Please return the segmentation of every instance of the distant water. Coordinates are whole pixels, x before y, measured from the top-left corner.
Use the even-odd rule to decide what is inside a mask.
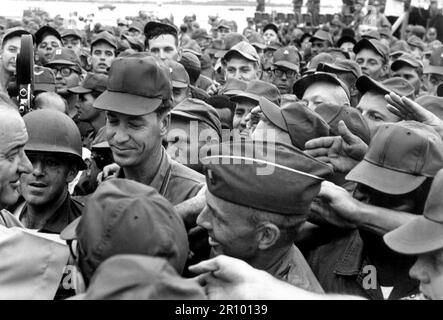
[[[105,3],[87,2],[42,1],[0,0],[0,15],[8,17],[14,17],[19,18],[23,15],[23,10],[32,7],[39,7],[45,10],[53,17],[59,13],[66,20],[71,19],[76,20],[77,26],[82,29],[83,25],[72,13],[77,12],[77,17],[81,16],[85,17],[89,14],[94,14],[94,22],[99,22],[105,24],[115,25],[118,18],[124,18],[127,16],[137,16],[140,10],[152,13],[161,18],[173,16],[175,25],[180,25],[186,15],[196,14],[198,23],[204,28],[209,28],[208,19],[208,15],[219,15],[219,17],[236,21],[239,33],[247,26],[246,17],[254,17],[255,6],[246,6],[242,7],[228,6],[194,5],[162,5],[160,0],[155,5],[151,4],[114,3],[116,8],[112,11],[107,9],[103,10],[97,8]],[[289,13],[292,12],[291,1],[288,0],[288,7],[267,7],[266,9],[270,14],[273,9],[279,12]]]

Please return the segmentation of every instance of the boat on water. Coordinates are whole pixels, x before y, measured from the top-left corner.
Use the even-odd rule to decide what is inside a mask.
[[[111,4],[105,4],[101,6],[98,6],[99,11],[100,10],[103,10],[108,9],[112,11],[113,10],[117,7],[116,6]]]

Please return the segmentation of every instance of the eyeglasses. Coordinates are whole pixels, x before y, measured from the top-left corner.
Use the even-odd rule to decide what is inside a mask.
[[[273,69],[272,72],[273,72],[275,76],[280,78],[285,74],[287,78],[294,78],[297,74],[297,72],[296,71],[287,69],[288,70],[277,69]]]
[[[71,75],[73,73],[71,72],[76,72],[75,70],[69,67],[52,67],[52,69],[57,76],[58,71],[63,77],[67,77]]]

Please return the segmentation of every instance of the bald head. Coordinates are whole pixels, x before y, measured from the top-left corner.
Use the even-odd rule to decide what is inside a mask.
[[[338,105],[343,106],[350,106],[350,102],[348,97],[345,91],[341,86],[327,82],[316,82],[309,86],[304,92],[302,100],[307,103],[310,109],[315,110],[317,106],[323,103],[329,103]]]
[[[43,92],[39,94],[38,94],[34,101],[34,105],[35,109],[51,109],[56,110],[62,112],[66,114],[66,110],[67,110],[65,101],[61,96],[54,92]]]

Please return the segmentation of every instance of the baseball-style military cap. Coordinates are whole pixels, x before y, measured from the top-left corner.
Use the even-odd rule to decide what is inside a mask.
[[[321,71],[331,73],[335,73],[333,74],[346,72],[351,73],[357,78],[359,78],[362,74],[361,68],[355,61],[351,60],[340,59],[336,59],[335,62],[331,63],[319,63],[317,67],[317,71]]]
[[[263,38],[258,32],[254,31],[248,36],[248,41],[257,49],[263,50],[267,47]]]
[[[263,28],[263,33],[264,33],[269,29],[273,30],[278,36],[278,34],[279,30],[277,25],[273,23],[270,23],[266,24]]]
[[[145,36],[149,38],[149,34],[153,32],[155,29],[160,28],[164,29],[170,33],[176,36],[178,36],[178,32],[177,28],[173,25],[167,23],[163,23],[158,21],[149,21],[144,27],[144,29],[141,25],[140,30],[142,32],[144,32]]]
[[[55,75],[51,68],[44,67],[38,66],[34,66],[34,91],[35,93],[40,92],[55,92],[56,90],[55,79]]]
[[[415,121],[403,121],[393,124],[386,124],[379,126],[369,145],[369,148],[363,160],[349,172],[345,179],[366,185],[383,193],[396,195],[409,193],[418,188],[427,178],[435,176],[439,169],[443,167],[443,142],[441,138],[435,130],[429,126]]]
[[[201,70],[201,63],[198,57],[194,54],[190,52],[182,52],[181,58],[179,62],[179,63],[183,65],[186,70],[194,70],[198,72],[202,71]]]
[[[427,110],[431,112],[437,116],[439,118],[443,120],[443,97],[439,96],[428,95],[424,95],[419,97],[414,101],[417,103]],[[438,93],[438,88],[437,91]]]
[[[242,140],[222,144],[212,149],[212,155],[201,160],[205,167],[206,183],[208,190],[206,197],[208,203],[217,207],[218,199],[237,205],[269,212],[286,216],[300,215],[305,216],[309,213],[312,200],[318,194],[323,178],[330,175],[332,170],[329,166],[305,154],[301,150],[288,145],[277,143],[269,143],[265,141]]]
[[[423,63],[407,53],[405,53],[401,55],[391,64],[391,69],[392,71],[396,71],[401,68],[405,66],[407,66],[421,70],[421,71],[419,71],[420,74],[423,70]]]
[[[106,31],[104,31],[97,34],[92,38],[91,43],[91,47],[95,45],[96,43],[100,42],[104,42],[117,49],[117,42],[115,36]]]
[[[121,37],[126,40],[131,48],[140,52],[142,52],[145,50],[145,46],[142,40],[139,39],[141,38],[136,37],[128,36],[130,35],[123,34]]]
[[[215,108],[204,102],[202,100],[189,98],[175,106],[171,112],[171,118],[178,117],[185,118],[189,123],[189,120],[196,120],[204,123],[216,131],[220,138],[222,137],[222,130],[220,118]]]
[[[379,92],[384,95],[393,92],[400,96],[413,97],[415,89],[408,81],[402,78],[398,77],[392,77],[381,82],[375,80],[365,75],[364,75],[357,79],[356,86],[362,95],[371,90]]]
[[[346,35],[341,37],[340,37],[336,44],[336,45],[339,49],[343,43],[353,43],[355,45],[357,42],[355,38],[356,37],[348,36],[350,35]]]
[[[266,46],[264,50],[267,51],[275,51],[283,47],[283,45],[278,41],[272,41],[270,42],[266,45]]]
[[[338,105],[323,103],[316,107],[315,112],[329,125],[331,134],[336,136],[340,135],[338,129],[338,125],[340,121],[344,121],[344,122],[347,127],[351,132],[359,137],[368,145],[370,141],[370,130],[366,121],[363,117],[361,113],[355,108],[347,106]]]
[[[374,29],[372,29],[365,32],[361,35],[362,40],[363,39],[373,39],[380,40],[381,37],[379,31]]]
[[[428,65],[424,67],[424,71],[423,69],[424,74],[436,74],[443,75],[443,45],[436,48],[434,48],[431,54]]]
[[[152,187],[127,179],[119,179],[115,178],[101,183],[88,200],[83,210],[82,216],[76,219],[61,232],[60,237],[65,240],[78,239],[78,263],[82,271],[91,276],[99,265],[106,259],[118,254],[137,254],[165,258],[174,268],[177,272],[181,273],[187,260],[189,248],[186,231],[183,221],[175,212],[173,206]]]
[[[311,37],[309,41],[312,42],[318,40],[324,41],[328,41],[331,44],[333,44],[333,40],[330,34],[330,33],[320,29]]]
[[[254,47],[249,43],[245,41],[241,41],[232,47],[224,56],[224,60],[229,60],[229,58],[233,53],[237,53],[249,61],[258,62],[260,59]]]
[[[83,36],[80,30],[76,29],[63,29],[60,33],[61,38],[64,38],[70,36],[77,38],[81,40],[82,40]]]
[[[407,44],[408,43],[410,47],[414,47],[418,48],[423,51],[425,48],[425,44],[420,38],[415,35],[411,35],[407,40]]]
[[[143,25],[142,22],[138,21],[134,21],[129,25],[128,30],[134,29],[142,33],[144,28],[143,29]]]
[[[284,47],[279,49],[274,52],[273,57],[273,65],[283,67],[292,70],[299,72],[300,57],[300,53],[295,46],[287,46],[289,47]]]
[[[397,57],[401,55],[406,53],[410,53],[411,49],[407,42],[404,40],[397,40],[391,45],[390,50],[391,53],[390,54],[391,57]]]
[[[53,60],[52,60],[45,65],[45,67],[49,67],[57,65],[66,65],[74,67],[78,73],[81,73],[81,63],[79,58],[75,52],[71,49],[62,47],[63,48],[58,48],[55,50],[55,54]]]
[[[246,40],[246,38],[242,35],[238,33],[228,33],[221,41],[221,45],[219,49],[215,52],[215,56],[216,58],[220,58],[224,57],[226,53],[230,50],[237,44],[241,42]],[[214,41],[213,45],[217,46],[218,42]]]
[[[240,100],[245,99],[251,100],[258,104],[260,99],[260,97],[264,97],[276,104],[280,105],[281,98],[280,93],[277,87],[271,83],[260,80],[253,80],[248,82],[245,91],[239,93],[231,97],[231,101],[235,102]]]
[[[13,27],[15,28],[10,28],[6,30],[2,38],[2,45],[6,43],[6,41],[12,38],[16,37],[20,37],[25,34],[31,34],[30,32],[21,27]],[[32,34],[33,39],[33,40],[35,43],[35,39],[33,35]]]
[[[305,104],[296,102],[287,105],[281,108],[267,99],[260,96],[259,104],[263,113],[268,120],[276,126],[289,134],[292,144],[299,149],[304,150],[306,141],[313,139],[330,135],[330,126],[315,112],[308,108]]]
[[[218,95],[234,96],[241,93],[245,91],[248,85],[249,84],[245,81],[234,78],[229,78],[223,86],[219,88]]]
[[[206,298],[203,288],[195,282],[189,281],[180,276],[177,272],[165,259],[151,256],[130,254],[121,254],[110,257],[102,263],[95,272],[85,292],[69,298],[71,300],[205,300]]]
[[[353,51],[356,55],[357,54],[363,49],[368,49],[372,50],[382,57],[385,61],[388,61],[390,51],[388,47],[377,39],[371,39],[363,38],[354,46]]]
[[[72,93],[79,94],[83,94],[90,93],[94,91],[98,93],[102,93],[106,90],[108,78],[108,76],[103,74],[88,73],[85,78],[80,85],[72,88],[69,88],[68,91]]]
[[[388,247],[397,252],[410,255],[418,255],[434,251],[443,248],[443,203],[441,191],[443,190],[443,168],[436,175],[432,183],[425,205],[423,215],[403,225],[384,235],[384,240]]]
[[[188,52],[192,53],[198,57],[200,57],[202,53],[202,49],[201,48],[198,44],[197,41],[191,39],[191,40],[186,43],[186,44],[182,46],[182,51],[184,52]]]
[[[191,34],[191,39],[195,39],[194,40],[203,38],[207,39],[211,39],[211,38],[208,34],[206,30],[207,29],[200,28],[199,29],[195,29]]]
[[[183,65],[175,61],[171,60],[166,60],[165,62],[168,67],[169,67],[172,86],[174,88],[185,88],[189,87],[190,83],[190,78]]]
[[[333,63],[336,59],[329,53],[325,52],[321,52],[312,58],[309,63],[307,67],[307,70],[303,73],[304,77],[306,75],[312,74],[316,72],[317,68],[320,63]]]
[[[297,98],[302,99],[305,92],[308,87],[315,83],[321,82],[325,82],[337,85],[341,87],[345,92],[348,98],[350,98],[350,93],[348,88],[346,84],[338,78],[335,74],[323,72],[316,72],[306,76],[302,78],[295,82],[293,87],[293,91]]]
[[[230,31],[231,27],[230,25],[226,20],[222,19],[217,26],[217,30],[218,29],[222,28],[229,29]]]
[[[46,25],[47,26],[42,26],[35,34],[35,41],[37,45],[39,45],[47,35],[51,35],[55,36],[58,40],[62,41],[61,37],[58,31],[50,26]]]
[[[106,91],[96,99],[93,105],[95,108],[117,112],[130,115],[142,115],[150,113],[156,110],[161,104],[163,100],[168,100],[172,98],[172,84],[170,78],[170,71],[168,67],[159,60],[151,56],[140,56],[136,55],[120,58],[116,58],[111,65]]]

